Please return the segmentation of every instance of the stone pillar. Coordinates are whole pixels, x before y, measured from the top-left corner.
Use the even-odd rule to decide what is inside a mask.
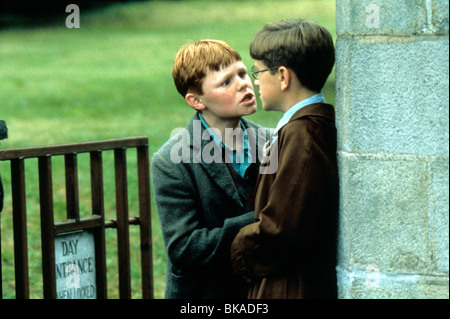
[[[449,0],[336,0],[337,41],[336,46],[336,104],[338,139],[338,154],[341,188],[338,281],[339,298],[449,298]]]

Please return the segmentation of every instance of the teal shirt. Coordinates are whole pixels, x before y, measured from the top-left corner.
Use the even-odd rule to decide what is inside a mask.
[[[226,159],[226,161],[232,164],[233,168],[243,177],[245,177],[245,173],[252,163],[252,159],[250,146],[248,140],[248,134],[245,133],[246,129],[241,120],[240,122],[241,126],[244,132],[243,141],[243,150],[240,152],[237,150],[228,146],[208,125],[201,114],[199,112],[198,114],[202,124],[206,130],[210,133],[214,141],[223,151],[228,150],[228,152],[224,152],[226,156],[232,156]]]

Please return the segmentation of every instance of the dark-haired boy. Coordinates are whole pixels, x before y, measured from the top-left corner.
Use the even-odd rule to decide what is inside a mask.
[[[232,262],[235,271],[250,283],[248,298],[337,298],[336,272],[336,248],[338,205],[338,173],[337,169],[335,115],[333,105],[326,104],[321,91],[334,65],[334,49],[332,37],[326,29],[313,21],[300,19],[268,23],[255,36],[250,46],[250,54],[255,61],[252,71],[256,84],[259,88],[263,109],[285,112],[272,137],[268,154],[270,161],[279,160],[277,173],[261,175],[258,183],[255,207],[255,214],[258,221],[242,228],[232,243]]]

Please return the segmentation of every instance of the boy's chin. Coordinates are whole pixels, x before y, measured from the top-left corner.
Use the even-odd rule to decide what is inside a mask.
[[[271,104],[267,104],[263,102],[262,105],[262,109],[265,111],[280,111],[279,107],[278,107],[275,105]]]
[[[254,106],[250,107],[249,108],[246,113],[248,113],[244,115],[249,115],[254,114],[257,110],[257,105],[255,104]]]
[[[272,111],[274,110],[270,105],[263,103],[262,102],[262,107],[264,111]]]
[[[248,106],[243,110],[242,109],[241,116],[247,116],[253,114],[257,111],[257,107],[256,102],[254,105]]]

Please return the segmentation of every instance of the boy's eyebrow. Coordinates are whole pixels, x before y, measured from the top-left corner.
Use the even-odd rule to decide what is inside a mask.
[[[219,82],[228,78],[233,75],[234,71],[232,70],[230,70],[225,73],[221,75],[217,78]],[[237,70],[238,73],[243,72],[247,72],[247,70],[245,66],[241,66],[243,67],[239,67]]]
[[[217,77],[218,82],[221,82],[226,79],[230,77],[231,76],[230,72],[226,72],[228,73],[221,74],[221,75]]]

